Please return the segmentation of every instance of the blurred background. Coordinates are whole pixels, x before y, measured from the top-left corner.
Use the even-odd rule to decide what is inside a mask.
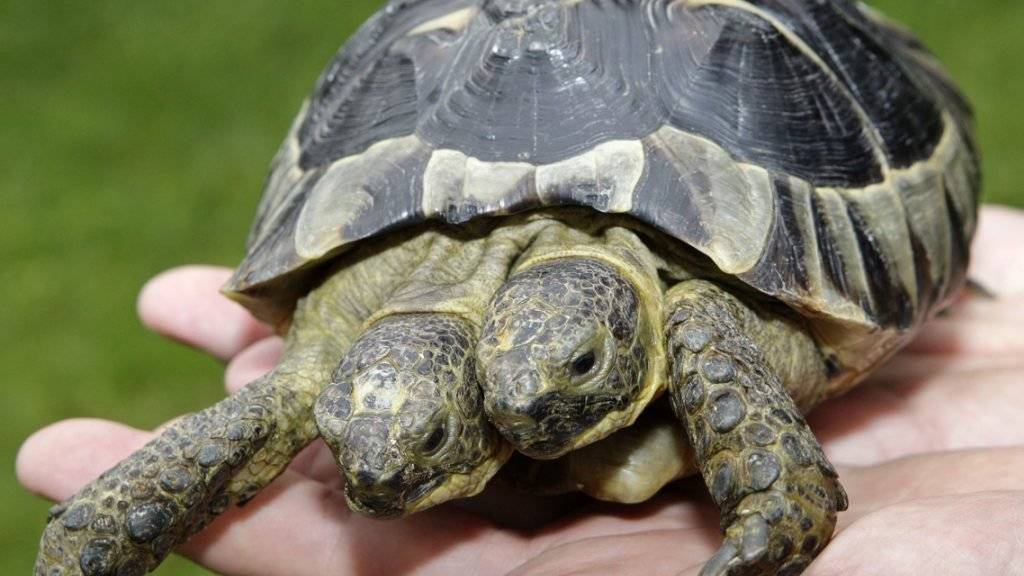
[[[179,414],[207,406],[222,396],[222,364],[144,331],[135,316],[135,295],[148,278],[169,267],[196,262],[235,266],[242,256],[243,244],[269,162],[315,78],[344,39],[382,2],[375,0],[128,1],[0,0],[0,364],[4,372],[0,458],[8,470],[0,476],[0,574],[28,574],[49,504],[18,487],[12,465],[19,443],[34,430],[63,418],[83,416],[115,419],[148,429]],[[984,165],[986,201],[1024,206],[1024,62],[1024,3],[1019,0],[875,0],[870,3],[915,30],[949,68],[976,106]],[[157,572],[164,575],[200,575],[209,573],[175,557]]]

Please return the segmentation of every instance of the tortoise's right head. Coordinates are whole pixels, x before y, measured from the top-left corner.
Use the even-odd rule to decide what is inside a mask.
[[[647,347],[640,325],[639,301],[632,284],[608,264],[589,258],[566,258],[542,262],[517,273],[499,290],[490,305],[476,353],[487,415],[516,450],[536,459],[552,459],[602,438],[630,423],[642,406],[638,406],[647,360]]]

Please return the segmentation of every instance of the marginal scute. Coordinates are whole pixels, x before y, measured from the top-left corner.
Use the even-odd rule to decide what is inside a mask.
[[[296,225],[295,242],[297,254],[304,259],[313,260],[321,257],[344,242],[344,230],[374,208],[377,195],[402,194],[399,190],[378,189],[379,183],[387,181],[396,169],[401,169],[402,161],[418,152],[422,144],[414,135],[376,143],[364,153],[339,160],[330,166],[310,192]]]
[[[917,302],[916,276],[912,250],[907,228],[907,215],[898,195],[886,187],[873,187],[857,193],[844,194],[850,217],[856,228],[861,261],[874,305],[870,312],[880,325],[895,325],[908,330],[914,319]]]
[[[524,196],[531,183],[535,168],[532,164],[521,162],[487,162],[468,156],[457,150],[437,150],[432,154],[424,175],[422,210],[425,215],[441,215],[449,221],[460,222],[471,218],[479,213],[501,211],[518,197]]]
[[[861,258],[856,231],[850,219],[846,201],[838,190],[827,188],[820,188],[815,191],[812,200],[815,212],[816,236],[826,278],[846,298],[833,310],[836,316],[845,320],[868,324],[865,311],[875,309]]]
[[[949,130],[931,163],[939,170],[945,167],[943,175],[949,200],[952,201],[954,210],[961,218],[966,230],[960,231],[965,238],[971,237],[977,225],[977,196],[980,185],[980,179],[977,161],[966,141],[966,136],[959,130]]]
[[[773,197],[765,169],[756,166],[740,164],[714,142],[667,125],[647,139],[658,153],[669,160],[678,173],[679,194],[689,196],[689,204],[700,213],[685,216],[700,220],[702,228],[707,231],[707,238],[689,238],[670,227],[669,232],[675,232],[704,252],[725,272],[734,274],[747,271],[755,265],[760,255],[769,232],[773,207]],[[664,227],[677,226],[681,223],[665,222]]]
[[[298,133],[309,107],[309,101],[305,100],[284,142],[272,161],[270,173],[264,186],[264,192],[259,204],[256,217],[247,244],[253,247],[264,239],[269,229],[276,225],[280,225],[279,218],[280,212],[299,187],[298,185],[304,174],[299,165],[301,150],[298,138]]]
[[[538,167],[536,174],[537,192],[543,203],[548,204],[572,202],[589,205],[602,211],[621,213],[629,212],[632,207],[633,194],[644,171],[645,157],[642,143],[634,140],[604,143],[581,155],[559,162]]]

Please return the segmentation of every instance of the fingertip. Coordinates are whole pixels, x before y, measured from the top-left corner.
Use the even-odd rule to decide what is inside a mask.
[[[140,312],[145,312],[144,321],[148,320],[148,313],[155,311],[159,308],[159,304],[176,296],[184,290],[191,291],[197,290],[204,292],[217,291],[230,277],[231,273],[230,269],[215,266],[197,265],[186,265],[169,269],[161,272],[147,281],[141,290],[138,299],[138,305]]]
[[[243,307],[223,296],[219,290],[230,277],[230,269],[212,266],[191,265],[172,269],[159,274],[146,283],[140,292],[137,302],[138,313],[144,325],[162,335],[208,352],[222,359],[229,359],[251,344],[271,334],[270,328],[254,319]]]
[[[70,496],[82,486],[95,478],[146,442],[152,435],[118,423],[95,419],[72,419],[55,423],[35,432],[24,441],[18,451],[15,464],[17,480],[29,491],[52,500],[62,500]]]

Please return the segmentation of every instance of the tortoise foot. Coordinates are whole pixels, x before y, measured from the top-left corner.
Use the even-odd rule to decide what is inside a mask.
[[[796,576],[802,573],[830,539],[835,523],[835,511],[830,505],[816,506],[798,495],[798,490],[786,492],[774,490],[750,495],[740,503],[731,524],[725,527],[725,542],[705,565],[700,576]],[[836,499],[844,497],[837,494]]]
[[[288,443],[281,458],[274,457],[283,444],[277,415],[289,413],[290,404],[312,404],[311,400],[295,401],[295,394],[283,392],[269,375],[238,393],[203,411],[182,418],[149,443],[83,488],[73,497],[51,508],[48,525],[44,532],[34,570],[35,576],[138,576],[154,569],[172,550],[232,505],[244,503],[281,471],[293,454]]]

